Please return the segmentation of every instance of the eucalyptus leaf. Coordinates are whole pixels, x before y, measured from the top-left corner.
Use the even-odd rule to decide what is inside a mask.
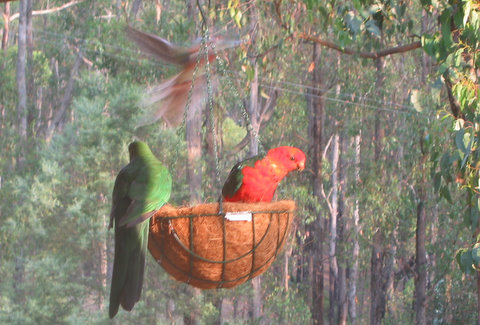
[[[471,252],[473,264],[474,264],[477,269],[480,265],[480,243],[476,243],[472,248]]]
[[[465,154],[467,151],[464,142],[465,130],[466,129],[462,128],[456,132],[455,139],[456,144],[458,149]]]
[[[474,206],[470,207],[470,221],[472,230],[474,230],[477,228],[478,222],[480,215],[479,210],[477,206]]]
[[[381,36],[381,32],[379,28],[373,20],[368,20],[365,25],[367,30],[371,33],[377,37],[379,37]]]
[[[465,4],[463,8],[463,26],[465,26],[469,18],[471,9],[472,2],[471,0],[467,0],[466,2],[465,0]]]
[[[441,183],[442,177],[441,178],[441,173],[436,173],[434,177],[434,191],[437,192],[439,191]]]
[[[474,274],[475,271],[472,266],[473,265],[472,250],[470,249],[466,249],[468,250],[463,251],[460,256],[460,266],[463,272],[467,274]]]

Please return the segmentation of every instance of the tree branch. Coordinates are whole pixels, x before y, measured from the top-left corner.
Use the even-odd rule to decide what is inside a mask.
[[[294,37],[305,40],[320,44],[321,45],[340,52],[344,54],[353,55],[357,55],[363,58],[376,59],[393,54],[396,54],[410,51],[421,47],[421,42],[419,41],[382,50],[374,52],[357,51],[353,49],[347,48],[343,48],[339,46],[332,42],[325,40],[319,38],[305,33],[301,33],[294,35]]]
[[[276,105],[276,101],[278,97],[278,91],[274,86],[270,92],[268,96],[269,96],[265,104],[261,107],[259,115],[260,125],[262,127],[271,119],[274,109]],[[256,130],[257,134],[260,130]]]
[[[451,111],[455,119],[458,119],[459,117],[464,118],[463,114],[461,113],[461,109],[458,103],[453,94],[452,87],[453,89],[452,81],[451,81],[448,69],[443,73],[444,82],[446,87]]]
[[[58,7],[47,9],[42,10],[32,11],[32,16],[42,15],[49,14],[55,12],[57,12],[77,4],[83,2],[83,0],[76,0],[69,2]],[[16,14],[11,15],[9,19],[9,23],[16,19],[19,18],[19,13],[14,13]]]
[[[79,69],[82,62],[83,55],[81,50],[78,50],[77,56],[72,68],[71,72],[70,77],[65,88],[65,92],[60,104],[60,107],[53,117],[51,124],[46,131],[46,137],[47,142],[49,142],[64,116],[67,109],[70,105],[73,95],[73,91],[76,77]]]

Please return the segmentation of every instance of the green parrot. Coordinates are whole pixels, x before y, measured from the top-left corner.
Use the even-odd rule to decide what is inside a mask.
[[[115,251],[110,296],[109,317],[113,318],[117,313],[120,305],[126,310],[130,311],[139,300],[141,295],[149,231],[149,220],[157,210],[163,206],[170,198],[172,183],[171,175],[165,166],[155,157],[146,143],[135,140],[129,146],[130,162],[118,174],[114,186],[109,228],[115,223]]]

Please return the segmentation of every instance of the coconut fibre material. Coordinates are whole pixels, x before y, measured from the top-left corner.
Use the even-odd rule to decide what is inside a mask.
[[[201,204],[191,207],[175,207],[168,205],[157,211],[151,220],[148,248],[155,259],[175,279],[203,289],[234,287],[264,272],[275,259],[286,240],[294,214],[295,206],[295,201],[280,201],[265,203],[223,203],[223,212],[251,212],[251,220],[233,221],[218,214],[219,208],[218,203]]]

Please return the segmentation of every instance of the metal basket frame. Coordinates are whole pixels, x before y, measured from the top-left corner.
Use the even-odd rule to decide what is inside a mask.
[[[203,282],[217,284],[216,288],[222,288],[225,283],[234,282],[248,278],[244,282],[253,278],[255,273],[260,270],[272,260],[276,258],[280,249],[283,245],[288,233],[290,229],[291,215],[294,211],[286,210],[279,210],[277,211],[244,211],[252,214],[252,220],[250,221],[252,225],[252,246],[251,250],[233,259],[226,260],[227,244],[226,217],[224,213],[178,216],[162,218],[161,223],[168,222],[168,227],[176,241],[190,256],[189,261],[189,270],[186,272],[175,264],[166,254],[162,254],[165,261],[182,274],[187,277],[186,283],[190,284],[191,279]],[[219,261],[205,258],[195,252],[194,241],[194,224],[193,220],[197,217],[222,217],[223,247],[223,260]],[[255,251],[265,238],[270,231],[274,214],[276,214],[277,224],[280,224],[280,215],[287,214],[286,227],[281,235],[280,227],[277,227],[277,244],[274,254],[267,259],[263,264],[255,268]],[[221,281],[216,281],[200,278],[193,275],[194,258],[206,262],[216,264],[222,264]],[[231,280],[225,280],[225,265],[243,258],[247,258],[251,254],[252,258],[252,266],[250,272],[247,274]],[[189,247],[183,243],[171,222],[174,219],[179,219],[182,218],[189,218]],[[256,242],[255,233],[255,214],[269,214],[269,223],[263,235],[258,242]],[[162,237],[161,243],[154,235],[149,237],[160,252],[166,246]],[[161,264],[162,258],[156,262]]]

